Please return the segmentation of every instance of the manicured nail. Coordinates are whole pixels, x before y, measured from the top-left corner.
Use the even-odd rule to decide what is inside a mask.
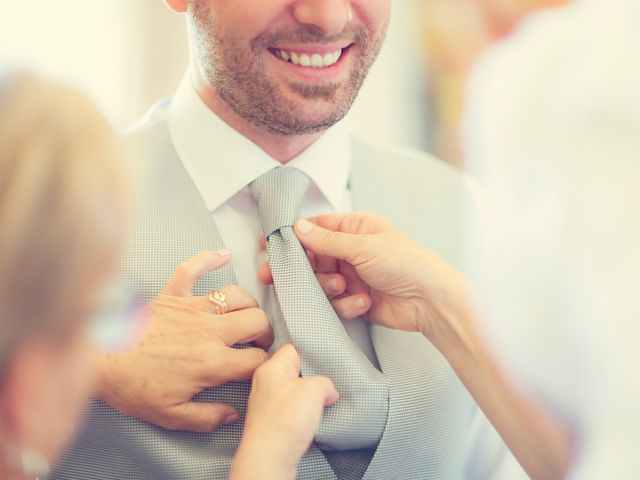
[[[339,292],[340,288],[339,290],[338,280],[334,278],[332,278],[327,282],[327,286],[330,291],[334,293],[335,293]]]
[[[219,250],[215,252],[218,256],[223,257],[227,257],[231,255],[231,251],[230,250],[222,249],[224,250]]]
[[[357,299],[356,298],[355,304],[356,308],[361,309],[365,308],[366,304],[365,299],[361,297]]]
[[[304,219],[301,219],[296,222],[296,228],[300,233],[305,234],[309,233],[313,227],[312,223]]]
[[[239,415],[234,413],[234,414],[229,415],[226,419],[224,423],[224,425],[230,425],[236,423],[239,419]]]

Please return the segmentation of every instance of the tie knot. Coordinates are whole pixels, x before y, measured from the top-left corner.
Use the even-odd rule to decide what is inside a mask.
[[[259,177],[249,185],[257,204],[258,213],[262,224],[264,234],[267,239],[275,231],[285,226],[292,226],[298,217],[301,204],[310,182],[309,177],[299,170],[291,167],[279,167],[271,170]]]

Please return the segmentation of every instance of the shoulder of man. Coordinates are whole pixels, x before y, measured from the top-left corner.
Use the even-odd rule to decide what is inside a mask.
[[[375,144],[361,138],[352,137],[352,162],[351,188],[355,211],[373,211],[387,218],[399,228],[441,255],[449,261],[457,264],[462,256],[464,224],[474,202],[473,184],[465,173],[433,155],[408,148]]]

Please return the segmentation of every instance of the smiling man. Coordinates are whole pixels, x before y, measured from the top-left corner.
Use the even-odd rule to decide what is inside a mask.
[[[269,2],[247,1],[237,5],[228,2],[167,0],[170,7],[179,12],[188,12],[193,56],[193,81],[197,92],[207,107],[226,123],[259,146],[275,159],[285,164],[309,146],[327,129],[343,118],[349,110],[369,70],[382,46],[389,20],[390,0],[376,0],[365,2],[328,1],[314,2],[273,1]]]
[[[420,335],[372,327],[359,317],[370,307],[357,292],[347,292],[342,278],[323,273],[323,265],[314,265],[318,280],[290,229],[296,217],[364,209],[380,213],[455,264],[460,256],[459,217],[467,191],[459,175],[437,160],[422,154],[371,145],[351,137],[341,121],[350,109],[385,39],[392,0],[165,0],[171,9],[188,17],[192,63],[173,99],[158,103],[129,136],[137,161],[140,199],[123,270],[145,299],[157,308],[167,303],[165,283],[175,284],[175,268],[186,285],[177,291],[203,297],[167,327],[156,326],[154,338],[103,365],[106,381],[88,416],[91,424],[114,432],[146,453],[172,477],[189,480],[226,478],[242,433],[251,373],[260,361],[238,368],[238,349],[212,349],[212,330],[226,320],[225,311],[255,307],[251,300],[234,301],[234,283],[253,296],[269,318],[275,337],[272,350],[290,340],[301,354],[302,375],[324,374],[333,380],[341,399],[327,410],[314,442],[298,467],[298,479],[457,478],[470,471],[482,479],[490,476],[474,459],[489,456],[470,446],[473,429],[487,424],[442,355]],[[130,460],[106,445],[100,453],[76,444],[54,478],[98,478],[107,480],[144,479]],[[202,251],[233,251],[232,262],[217,270],[185,261]],[[187,319],[206,303],[207,292],[212,292],[215,312],[199,330]],[[264,261],[258,238],[266,236],[274,287],[260,283],[258,272]],[[494,467],[506,450],[498,441],[489,461]],[[236,344],[255,338],[257,327],[235,338]],[[246,316],[236,318],[236,323],[255,321]],[[194,393],[184,383],[200,386]],[[220,303],[220,292],[230,301]]]

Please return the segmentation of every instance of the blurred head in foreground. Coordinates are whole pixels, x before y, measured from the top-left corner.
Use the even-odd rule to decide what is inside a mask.
[[[0,73],[0,479],[33,478],[46,472],[47,465],[70,434],[90,384],[91,377],[87,353],[88,342],[87,321],[99,312],[101,294],[113,267],[124,224],[124,196],[117,141],[109,126],[89,101],[66,88],[25,73]]]

